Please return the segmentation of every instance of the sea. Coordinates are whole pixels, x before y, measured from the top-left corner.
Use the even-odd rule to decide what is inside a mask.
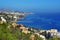
[[[58,29],[56,30],[60,31],[60,13],[34,13],[26,15],[23,19],[18,19],[17,24],[23,24],[29,27],[32,27],[38,29],[50,30],[51,29]]]

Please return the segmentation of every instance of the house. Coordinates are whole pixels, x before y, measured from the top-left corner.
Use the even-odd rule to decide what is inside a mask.
[[[51,32],[51,36],[56,36],[58,31],[57,29],[51,29],[50,32]]]
[[[39,36],[44,40],[46,40],[45,36],[41,35]]]
[[[18,26],[17,25],[14,21],[11,25],[14,27]]]
[[[3,24],[3,21],[0,21],[0,24]]]
[[[5,18],[1,17],[1,19],[5,24],[7,22]]]
[[[20,30],[22,30],[22,32],[26,33],[24,34],[31,33],[27,30],[29,29],[23,26],[25,25],[19,24],[21,25]]]
[[[33,33],[30,37],[31,40],[34,40],[35,39],[35,35]]]

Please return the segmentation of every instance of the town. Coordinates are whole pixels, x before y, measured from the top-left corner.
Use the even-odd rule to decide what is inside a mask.
[[[24,33],[26,37],[27,36],[27,34],[32,34],[30,35],[30,40],[35,40],[36,35],[40,37],[40,39],[37,38],[36,40],[40,40],[41,39],[41,40],[49,40],[50,38],[54,38],[54,39],[51,39],[51,40],[55,40],[55,38],[57,38],[56,40],[60,40],[60,32],[57,29],[43,30],[43,29],[36,29],[36,28],[33,28],[28,26],[28,27],[25,25],[24,24],[21,24],[21,23],[19,24],[16,23],[17,19],[19,19],[19,18],[23,18],[25,14],[24,13],[21,13],[21,14],[17,12],[11,12],[10,11],[8,12],[8,11],[2,11],[0,12],[0,25],[3,25],[3,24],[8,24],[7,28],[9,29],[10,31],[12,31],[12,32],[14,34],[16,30],[19,30],[17,32],[19,31],[19,32]],[[20,38],[20,40],[23,40],[24,39],[24,37],[23,38]],[[26,40],[28,40],[27,38]],[[19,15],[20,14],[20,15]]]

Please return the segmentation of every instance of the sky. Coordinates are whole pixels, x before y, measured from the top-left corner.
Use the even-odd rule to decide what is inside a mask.
[[[24,12],[26,11],[27,12],[60,12],[60,0],[0,0],[0,9],[5,8],[13,10],[25,11]]]

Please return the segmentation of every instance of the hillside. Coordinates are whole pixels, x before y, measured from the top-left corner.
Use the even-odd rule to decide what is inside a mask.
[[[13,28],[9,29],[8,26],[10,24],[6,23],[2,23],[4,24],[0,24],[0,40],[34,40],[32,39],[36,40],[40,40],[43,39],[38,36],[36,34],[34,38],[31,38],[32,34],[34,37],[34,34],[30,33],[26,34],[22,32],[21,31],[19,28],[15,28],[17,29]]]

